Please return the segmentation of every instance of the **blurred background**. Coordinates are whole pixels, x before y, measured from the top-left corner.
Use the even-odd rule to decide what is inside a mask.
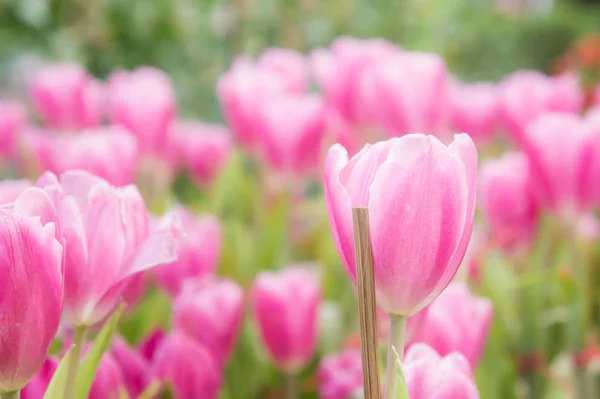
[[[326,46],[339,35],[386,38],[408,49],[435,52],[442,55],[452,72],[464,80],[496,80],[517,69],[537,69],[551,72],[575,64],[584,68],[592,81],[594,62],[600,67],[600,38],[592,35],[600,29],[600,1],[586,0],[338,0],[0,0],[0,91],[20,95],[29,76],[45,61],[78,61],[100,78],[105,78],[113,68],[121,67],[129,69],[142,65],[151,65],[167,71],[174,80],[182,115],[216,122],[221,118],[215,95],[215,81],[238,53],[256,56],[269,46],[289,47],[306,52],[314,47]]]

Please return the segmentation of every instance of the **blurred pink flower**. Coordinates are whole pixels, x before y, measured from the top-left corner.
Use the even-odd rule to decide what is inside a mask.
[[[165,383],[170,384],[177,399],[213,399],[217,397],[221,386],[222,374],[218,364],[206,348],[182,332],[174,331],[168,335],[160,342],[153,359],[152,368],[154,377]]]
[[[152,332],[147,335],[138,346],[138,351],[144,358],[150,362],[153,360],[156,350],[162,341],[167,335],[165,331],[160,328],[155,328]]]
[[[156,283],[172,296],[176,296],[180,291],[183,283],[186,279],[201,277],[214,274],[220,262],[222,242],[220,221],[208,214],[197,216],[190,210],[180,205],[172,209],[172,214],[177,216],[181,222],[184,234],[180,235],[177,240],[177,259],[172,262],[163,264],[153,270]]]
[[[429,345],[443,356],[447,355],[453,352],[460,352],[469,362],[472,368],[475,368],[484,349],[491,326],[493,314],[493,305],[489,299],[476,297],[471,294],[467,286],[461,282],[453,282],[427,307],[428,311],[425,317],[421,328],[413,338],[411,344],[424,343]]]
[[[33,184],[30,180],[24,179],[18,180],[4,180],[0,181],[0,205],[1,205],[13,202],[28,188],[33,186]]]
[[[281,77],[286,85],[287,91],[295,93],[301,93],[305,91],[308,85],[308,67],[307,62],[303,54],[294,50],[282,48],[276,48],[272,47],[264,50],[257,61],[257,65],[262,68]]]
[[[137,351],[129,346],[122,338],[116,337],[113,342],[111,353],[112,357],[119,366],[123,379],[123,384],[131,398],[137,398],[147,387],[150,383],[151,375],[150,362]]]
[[[362,375],[361,354],[359,350],[351,348],[337,354],[326,355],[320,363],[317,374],[319,397],[322,399],[352,399],[354,394],[362,391]]]
[[[492,237],[501,245],[511,247],[519,243],[527,246],[533,237],[538,217],[538,208],[535,203],[532,188],[532,179],[526,155],[520,152],[509,152],[496,159],[486,159],[481,166],[479,185],[479,204],[490,229]]]
[[[408,349],[403,365],[403,372],[410,399],[479,399],[480,397],[468,362],[462,354],[456,352],[441,358],[433,349],[424,344],[417,344]]]
[[[123,376],[119,363],[114,359],[110,352],[103,353],[103,355],[93,381],[88,397],[88,399],[109,399],[118,398],[121,390],[125,387]]]
[[[334,145],[329,151],[325,166],[324,181],[329,220],[335,244],[350,277],[355,281],[356,275],[354,253],[352,207],[368,207],[374,259],[376,292],[378,304],[384,311],[392,314],[410,316],[422,309],[443,291],[455,274],[464,256],[472,230],[475,207],[477,168],[477,150],[467,134],[456,135],[452,144],[447,147],[434,137],[417,134],[413,134],[366,146],[349,161],[347,153],[340,145]]]
[[[314,270],[307,267],[298,265],[276,272],[263,271],[257,275],[252,288],[250,301],[261,338],[271,359],[279,369],[287,373],[296,373],[306,366],[313,356],[316,348],[317,332],[317,312],[321,297],[321,291],[319,281]]]
[[[45,361],[42,367],[38,372],[33,379],[30,380],[20,393],[20,399],[38,399],[43,398],[49,384],[58,366],[59,361],[55,357],[48,356]]]
[[[135,186],[115,188],[102,179],[83,171],[70,171],[62,174],[59,179],[51,173],[44,174],[36,184],[49,193],[57,209],[59,224],[69,249],[66,255],[65,288],[65,316],[75,326],[95,324],[109,315],[118,304],[129,277],[159,264],[172,261],[176,256],[176,220],[169,216],[165,218],[162,226],[153,233],[149,231],[147,209]]]
[[[361,85],[365,74],[370,68],[396,56],[401,50],[390,42],[380,39],[360,39],[349,37],[342,37],[337,39],[331,44],[330,49],[315,49],[310,56],[314,77],[328,102],[338,109],[343,117],[354,124],[362,125],[370,123],[371,121],[364,108],[361,97]]]
[[[451,86],[452,127],[458,132],[463,132],[468,134],[476,141],[488,140],[495,133],[499,126],[501,108],[499,87],[491,83],[486,83],[466,84],[457,82]]]
[[[241,287],[232,280],[211,278],[186,280],[181,292],[175,299],[173,305],[173,321],[175,328],[185,332],[190,336],[205,346],[222,365],[226,363],[234,348],[239,334],[244,308],[244,293]]]
[[[108,110],[111,121],[125,128],[136,136],[142,153],[161,156],[169,156],[170,143],[169,139],[170,125],[175,119],[177,108],[177,103],[170,76],[160,70],[150,67],[141,67],[133,71],[126,71],[120,70],[112,73],[108,81]]]
[[[19,103],[8,101],[0,101],[0,156],[10,158],[14,158],[16,155],[16,146],[18,137],[21,130],[26,125],[26,113],[24,108]]]
[[[214,124],[205,124],[200,122],[188,121],[180,121],[173,125],[173,136],[177,153],[183,163],[197,183],[201,185],[210,184],[219,174],[228,162],[232,152],[234,143],[231,135],[225,126]]]
[[[98,126],[102,121],[103,115],[104,91],[100,82],[90,75],[82,66],[72,63],[60,63],[58,64],[51,64],[41,69],[34,77],[30,87],[30,94],[34,105],[43,120],[48,126],[60,130],[76,130]]]
[[[264,147],[265,157],[272,168],[284,175],[295,176],[316,171],[318,168],[326,126],[326,117],[325,108],[321,98],[316,95],[293,96],[289,95],[274,98],[264,104],[259,111],[258,122],[258,127]]]
[[[502,123],[520,145],[527,125],[547,112],[561,112],[577,114],[582,108],[584,103],[584,97],[579,85],[578,77],[573,74],[567,74],[554,77],[549,77],[537,71],[520,70],[504,78],[500,86],[501,91]]]

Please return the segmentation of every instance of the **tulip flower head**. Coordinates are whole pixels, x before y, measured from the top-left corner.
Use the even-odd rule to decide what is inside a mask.
[[[339,145],[332,146],[327,156],[324,173],[325,193],[330,225],[336,246],[348,273],[354,282],[356,278],[352,213],[352,207],[365,207],[369,209],[374,266],[375,286],[378,305],[386,312],[403,316],[413,315],[437,297],[453,278],[464,256],[472,230],[475,207],[477,167],[477,151],[471,138],[465,134],[456,135],[452,144],[447,147],[434,137],[417,134],[413,134],[363,147],[362,151],[349,160],[345,149]]]
[[[361,354],[359,350],[353,348],[344,350],[341,354],[327,355],[321,362],[317,373],[319,396],[322,399],[351,399],[356,392],[362,390],[363,383],[362,376]]]

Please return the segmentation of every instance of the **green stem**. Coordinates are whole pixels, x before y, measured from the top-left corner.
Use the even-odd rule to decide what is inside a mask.
[[[388,345],[384,392],[385,392],[384,399],[394,399],[397,388],[396,384],[398,376],[397,370],[398,364],[398,359],[396,359],[396,352],[402,363],[404,356],[405,337],[407,317],[390,314],[390,325]]]
[[[20,397],[20,390],[16,390],[18,391],[6,392],[2,392],[0,395],[2,399],[19,399]]]
[[[73,340],[73,348],[69,359],[68,370],[65,382],[64,397],[66,398],[70,398],[74,397],[74,391],[79,365],[84,343],[85,343],[85,337],[87,330],[87,326],[76,326],[74,331]]]
[[[299,397],[298,394],[298,383],[297,379],[295,375],[290,373],[286,375],[285,382],[285,394],[284,398],[287,399],[296,399]]]

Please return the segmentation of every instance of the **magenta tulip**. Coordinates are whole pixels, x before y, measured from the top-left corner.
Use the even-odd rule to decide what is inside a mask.
[[[153,270],[157,284],[172,296],[176,296],[180,292],[184,279],[201,277],[214,274],[219,263],[222,243],[220,222],[214,217],[208,214],[197,216],[183,206],[172,209],[171,214],[176,215],[181,222],[184,234],[180,235],[177,240],[177,259],[173,262],[164,264]]]
[[[108,84],[108,110],[111,121],[126,128],[130,132],[137,136],[140,150],[144,153],[163,155],[168,151],[170,145],[169,138],[170,125],[174,120],[177,108],[176,100],[170,77],[164,72],[151,67],[141,67],[133,71],[117,71],[110,76]]]
[[[5,282],[2,292],[0,304],[0,362],[0,391],[10,392],[20,390],[41,369],[58,328],[62,310],[63,286],[63,247],[54,236],[58,236],[55,225],[55,212],[50,199],[43,191],[37,188],[29,188],[11,204],[5,205],[0,209],[0,232],[3,241],[0,269],[1,280]]]
[[[531,176],[527,157],[521,152],[510,152],[497,159],[487,159],[481,167],[480,178],[480,206],[491,232],[492,237],[500,243],[509,247],[519,243],[527,245],[533,237],[538,216],[538,210],[533,197]]]
[[[217,363],[206,348],[182,332],[175,331],[162,340],[154,356],[152,368],[154,377],[161,381],[170,384],[177,399],[213,399],[217,397],[221,386],[222,373]]]
[[[350,399],[360,396],[356,393],[362,394],[362,375],[361,354],[359,350],[355,349],[347,349],[339,354],[329,355],[323,358],[319,366],[317,376],[319,397],[322,399]]]
[[[583,105],[583,94],[580,88],[578,80],[575,76],[569,74],[556,77],[549,77],[539,72],[522,70],[508,76],[501,82],[502,119],[505,126],[519,144],[528,124],[548,112],[578,113]]]
[[[467,286],[461,282],[453,282],[429,306],[422,327],[411,342],[428,344],[442,356],[455,352],[460,352],[469,362],[472,368],[476,366],[484,348],[491,325],[493,313],[493,305],[489,299],[476,297],[471,294]]]
[[[131,398],[137,398],[147,387],[150,383],[150,368],[151,366],[148,360],[143,357],[139,352],[132,348],[121,338],[117,337],[112,344],[111,356],[119,366],[123,379],[123,383],[127,391]]]
[[[304,368],[314,355],[317,338],[317,314],[321,296],[321,289],[315,272],[307,267],[295,266],[283,270],[279,272],[260,272],[256,278],[251,291],[251,304],[260,335],[270,357],[277,367],[287,373],[295,373]]]
[[[171,218],[165,218],[163,227],[150,234],[146,207],[135,186],[115,188],[102,179],[82,171],[70,171],[62,174],[58,180],[52,173],[45,174],[38,182],[38,186],[44,188],[53,200],[58,212],[60,225],[69,250],[66,255],[65,278],[65,315],[74,326],[90,326],[106,318],[116,308],[130,276],[159,264],[172,261],[176,256],[176,233]]]
[[[87,171],[106,180],[113,185],[122,186],[132,183],[135,177],[138,160],[137,142],[134,136],[118,126],[112,126],[89,130],[77,135],[64,135],[54,139],[52,151],[52,171],[58,174],[75,169],[79,169]]]
[[[472,372],[468,362],[462,354],[456,352],[442,358],[432,349],[423,343],[412,346],[408,351],[403,366],[403,372],[410,399],[479,399],[479,394],[473,378]]]
[[[363,77],[371,67],[379,64],[397,55],[400,50],[389,42],[379,39],[359,39],[348,37],[341,37],[334,41],[329,50],[319,49],[312,52],[311,57],[312,68],[317,82],[324,94],[327,101],[339,111],[343,117],[354,124],[368,124],[370,121],[365,109],[361,95],[361,84]]]
[[[148,361],[151,362],[157,349],[162,341],[166,336],[166,332],[160,328],[155,328],[152,332],[145,337],[139,345],[138,348],[139,353]]]
[[[445,132],[450,111],[450,85],[448,73],[445,62],[438,56],[434,54],[424,53],[401,52],[395,57],[378,64],[366,72],[361,83],[361,93],[364,107],[377,123],[384,128],[388,136],[400,136],[413,132],[429,132],[433,134],[440,134]]]
[[[295,93],[300,93],[306,90],[308,83],[308,66],[304,55],[294,50],[282,48],[266,48],[257,61],[258,66],[272,73],[281,77],[287,87],[287,91]]]
[[[38,399],[43,398],[49,384],[58,366],[59,361],[52,357],[48,357],[39,371],[34,378],[29,381],[25,387],[21,390],[20,395],[21,395],[20,399]]]
[[[241,325],[244,307],[244,293],[241,287],[231,280],[223,279],[206,278],[200,279],[186,280],[182,292],[178,295],[173,304],[174,326],[199,342],[212,352],[216,360],[224,364],[232,353],[238,337]]]
[[[322,146],[326,125],[325,107],[321,99],[317,95],[293,96],[279,96],[263,105],[260,110],[259,127],[267,161],[271,167],[282,174],[290,176],[299,175],[317,170],[320,157],[322,153]]]
[[[111,399],[119,397],[121,390],[125,389],[125,384],[120,366],[110,353],[104,353],[94,378],[88,397],[88,399]]]
[[[203,186],[211,183],[223,169],[227,163],[233,150],[233,142],[231,134],[224,126],[215,124],[206,124],[199,122],[179,122],[174,125],[174,139],[177,153],[181,158],[184,165],[198,184]]]
[[[102,85],[94,78],[87,73],[83,67],[77,64],[51,64],[40,70],[34,77],[30,89],[30,94],[35,107],[46,124],[53,128],[61,130],[77,130],[97,126],[102,122],[104,93]]]
[[[0,101],[0,156],[12,158],[16,155],[16,140],[20,130],[23,128],[26,122],[26,115],[25,110],[19,103],[8,101]]]
[[[257,126],[257,118],[258,112],[263,102],[269,99],[289,92],[290,84],[281,74],[276,74],[264,68],[259,67],[246,58],[239,58],[234,63],[231,68],[220,77],[217,86],[217,96],[221,104],[226,121],[239,142],[247,148],[252,150],[256,149],[257,141],[260,133]]]
[[[379,306],[386,312],[402,316],[410,316],[426,306],[449,284],[459,267],[466,250],[472,230],[475,207],[477,167],[477,152],[472,140],[465,134],[456,135],[453,143],[447,147],[432,136],[413,134],[366,146],[349,161],[345,148],[335,144],[329,151],[324,171],[325,192],[330,224],[337,249],[352,280],[356,279],[354,252],[352,207],[367,207],[370,212],[370,222],[375,272],[376,295]]]
[[[452,126],[455,131],[467,133],[476,141],[489,139],[495,132],[498,127],[501,115],[500,92],[498,86],[490,83],[467,84],[461,83],[452,84],[451,97],[451,115]]]

